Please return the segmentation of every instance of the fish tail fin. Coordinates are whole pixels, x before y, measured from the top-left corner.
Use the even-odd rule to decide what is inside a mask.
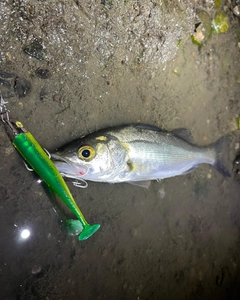
[[[224,159],[226,155],[229,151],[227,150],[227,146],[228,146],[230,141],[230,137],[228,136],[224,136],[209,146],[214,149],[215,153],[215,160],[213,164],[214,167],[223,175],[227,177],[231,177],[231,175],[227,168],[225,166],[226,162],[226,159]]]

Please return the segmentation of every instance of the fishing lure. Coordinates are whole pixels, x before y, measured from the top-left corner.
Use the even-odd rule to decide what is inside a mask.
[[[99,228],[101,224],[96,224],[90,225],[86,220],[83,214],[77,205],[69,189],[61,175],[49,157],[44,150],[30,132],[26,130],[23,126],[21,122],[17,121],[14,122],[9,120],[9,111],[6,107],[7,102],[4,101],[2,96],[0,92],[0,108],[1,120],[4,124],[7,132],[14,146],[23,157],[25,160],[40,177],[57,195],[61,198],[71,211],[75,215],[82,225],[83,229],[80,234],[78,238],[80,240],[86,240],[96,232]]]
[[[59,204],[58,198],[59,198],[55,192],[43,181],[42,180],[41,184],[47,195],[52,205],[53,209],[57,215],[60,223],[60,226],[67,235],[69,235],[73,236],[78,235],[82,232],[83,228],[83,227],[80,221],[67,218],[67,217],[63,209]]]

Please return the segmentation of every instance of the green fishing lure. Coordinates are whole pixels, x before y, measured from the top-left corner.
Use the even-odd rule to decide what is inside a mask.
[[[32,134],[23,127],[22,123],[18,121],[14,122],[9,120],[9,112],[6,108],[6,103],[0,94],[0,107],[1,119],[4,124],[8,134],[14,146],[22,156],[25,160],[40,177],[57,195],[61,198],[71,211],[75,215],[82,225],[83,229],[80,234],[78,240],[86,240],[96,232],[99,228],[101,224],[90,225],[86,220],[83,214],[77,205],[67,185],[59,172],[47,154],[37,141]]]

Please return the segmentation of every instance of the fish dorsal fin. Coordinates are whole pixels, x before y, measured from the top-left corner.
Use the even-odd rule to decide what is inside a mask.
[[[149,188],[151,182],[149,181],[151,180],[146,181],[148,180],[144,181],[132,181],[126,182],[132,185],[138,186],[140,187]]]
[[[135,128],[142,129],[146,129],[156,131],[163,131],[161,129],[155,126],[142,124],[138,124],[134,125]]]
[[[184,140],[189,143],[193,143],[193,138],[191,133],[188,129],[182,128],[178,129],[176,129],[171,131],[172,134]]]

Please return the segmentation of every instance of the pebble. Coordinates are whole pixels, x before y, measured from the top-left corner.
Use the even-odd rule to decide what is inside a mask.
[[[47,92],[45,88],[42,88],[40,91],[39,98],[40,96],[40,100],[45,100],[43,99],[47,97]]]
[[[29,93],[31,89],[31,85],[29,81],[23,78],[21,78],[17,77],[15,80],[14,90],[20,98],[23,97],[24,97]]]
[[[165,193],[164,189],[160,189],[158,192],[160,199],[163,199],[165,197]]]
[[[32,269],[32,274],[37,274],[41,272],[41,266],[35,265]]]
[[[44,60],[46,55],[46,52],[44,48],[43,50],[43,47],[37,39],[34,39],[30,44],[26,45],[23,47],[23,51],[27,54],[32,57],[34,57],[39,60]]]
[[[42,79],[47,79],[51,77],[51,71],[50,73],[49,69],[45,68],[38,68],[35,72],[36,76]]]
[[[60,95],[59,94],[55,94],[54,96],[53,94],[53,101],[59,102],[60,100]]]
[[[233,8],[233,12],[235,16],[240,17],[240,5],[238,5]]]

